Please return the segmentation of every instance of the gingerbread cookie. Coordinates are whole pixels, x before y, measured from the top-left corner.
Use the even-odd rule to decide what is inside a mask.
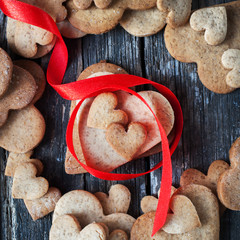
[[[0,97],[6,92],[12,78],[13,66],[12,61],[8,54],[1,48],[0,49]]]
[[[29,162],[33,164],[37,169],[37,176],[41,175],[41,174],[43,170],[43,165],[41,161],[37,159],[31,159],[31,155],[33,154],[33,151],[28,151],[30,152],[22,153],[16,153],[10,152],[8,158],[7,157],[7,162],[5,170],[5,175],[13,177],[14,176],[15,170],[18,166],[24,163],[28,163]]]
[[[107,235],[105,231],[105,228],[100,224],[96,223],[92,223],[88,225],[83,229],[81,229],[81,227],[76,217],[75,217],[71,215],[65,215],[58,217],[54,222],[50,230],[49,237],[50,240],[66,240],[64,239],[73,240],[77,240],[75,239],[82,240],[90,239],[93,240],[107,240]]]
[[[165,40],[166,46],[171,55],[178,60],[184,62],[196,62],[198,66],[198,71],[199,77],[203,84],[210,90],[217,93],[228,93],[234,90],[235,88],[229,86],[226,81],[226,77],[229,72],[222,64],[222,54],[229,49],[240,49],[240,28],[238,27],[239,23],[240,7],[240,1],[236,1],[221,5],[226,8],[227,14],[227,24],[228,28],[226,38],[220,45],[216,46],[212,46],[206,43],[202,32],[197,32],[191,28],[190,24],[174,29],[169,26],[166,27],[164,36]]]
[[[101,62],[90,66],[83,71],[80,75],[78,79],[78,80],[82,80],[92,76],[100,75],[104,73],[113,74],[128,74],[125,70],[118,66],[110,63],[106,63],[105,61],[101,61]],[[69,174],[73,174],[84,173],[86,172],[85,168],[84,170],[68,150],[69,149],[67,149],[65,161],[65,171]],[[78,129],[78,123],[77,118],[74,124],[73,136],[73,140],[74,148],[78,157],[82,162],[86,164],[86,162],[83,155],[81,145],[79,138]],[[77,103],[77,101],[72,101],[71,103],[70,116]]]
[[[113,93],[109,92],[107,93],[103,93],[98,95],[94,100],[91,105],[91,107],[88,115],[87,124],[88,127],[100,129],[107,129],[110,124],[115,123],[119,123],[125,125],[126,125],[128,121],[128,117],[126,113],[123,111],[119,109],[117,110],[115,109],[117,105],[118,101],[117,96]]]
[[[124,187],[126,186],[119,184],[118,184],[111,186],[111,187],[109,191],[109,196],[106,194],[102,192],[98,192],[94,194],[98,199],[100,201],[103,208],[104,214],[107,215],[114,213],[127,213],[128,211],[131,199],[131,194],[127,187]]]
[[[31,105],[21,110],[14,111],[9,114],[8,120],[0,129],[0,146],[7,150],[11,152],[20,153],[24,153],[29,151],[35,148],[41,141],[44,135],[45,131],[45,122],[43,117],[41,114],[34,106]]]
[[[229,169],[224,172],[223,172],[218,181],[217,186],[217,190],[218,196],[222,204],[226,207],[233,210],[240,210],[240,183],[239,178],[240,172],[239,168],[240,164],[240,138],[239,138],[237,139],[236,139],[231,148],[229,152],[229,157],[231,165]]]
[[[34,221],[41,218],[45,216],[51,212],[54,211],[56,203],[57,203],[61,196],[61,193],[58,188],[50,187],[47,193],[41,197],[37,199],[31,200],[24,199],[24,202],[31,216]]]
[[[129,161],[132,160],[145,141],[147,136],[147,132],[146,129],[143,124],[135,122],[131,122],[128,126],[127,133],[124,128],[121,124],[113,123],[108,126],[106,133],[106,139],[109,144],[115,151],[116,152],[125,159]]]
[[[163,230],[168,233],[173,234],[178,234],[188,232],[192,230],[197,227],[200,227],[201,225],[198,215],[195,208],[190,200],[186,197],[182,195],[173,195],[177,190],[176,188],[172,187],[171,191],[171,195],[172,197],[170,202],[169,211],[168,215],[167,216],[166,222],[162,229]],[[145,196],[141,201],[141,208],[144,213],[152,212],[157,210],[158,199],[152,196]],[[189,216],[187,221],[183,221],[185,215]]]
[[[155,7],[150,9],[144,10],[126,10],[121,20],[120,21],[121,26],[129,33],[132,35],[139,37],[144,37],[152,35],[162,30],[166,23],[166,19],[167,15],[166,13],[158,10],[159,9]]]
[[[211,45],[217,45],[223,42],[225,39],[227,32],[227,14],[226,9],[223,5],[218,7],[208,8],[198,10],[194,12],[191,16],[190,21],[190,25],[193,30],[200,32],[205,31],[204,37],[206,42]]]
[[[55,38],[53,34],[45,30],[38,27],[14,20],[8,20],[7,27],[7,39],[12,50],[18,54],[28,58],[36,58],[41,57],[49,52],[53,47],[55,42]],[[37,1],[23,0],[21,1],[40,8],[46,12],[57,22],[62,21],[66,18],[67,12],[65,8],[62,4],[65,0],[58,0],[53,2],[44,0],[42,1]]]
[[[155,211],[157,210],[158,199],[156,197],[152,196],[146,196],[142,198],[141,203],[141,209],[143,212],[144,213]],[[171,189],[171,197],[177,189],[176,188],[172,186]],[[159,197],[160,191],[159,189],[158,193],[158,197]]]
[[[77,190],[66,193],[68,194],[63,195],[57,203],[54,211],[53,218],[53,224],[57,218],[63,215],[69,214],[75,216],[81,224],[84,227],[93,222],[101,222],[107,225],[111,233],[115,229],[120,229],[128,233],[130,232],[132,226],[135,221],[133,217],[123,213],[115,213],[108,215],[104,215],[102,206],[99,200],[92,194],[88,192],[81,190]]]
[[[83,32],[93,34],[100,34],[108,31],[114,28],[119,22],[126,8],[122,7],[122,2],[118,0],[113,2],[108,8],[104,9],[100,9],[93,5],[90,8],[83,10],[80,9],[75,5],[74,0],[69,0],[67,3],[68,15],[68,19],[71,24],[76,28],[82,31]]]
[[[201,226],[194,229],[186,233],[180,234],[169,234],[162,230],[159,230],[154,236],[154,240],[170,239],[174,239],[178,240],[185,239],[198,239],[215,240],[219,239],[219,215],[218,202],[214,194],[207,188],[203,186],[191,184],[180,188],[175,194],[183,195],[190,199],[197,211],[201,224]],[[155,212],[148,212],[137,219],[132,228],[131,233],[131,240],[148,240],[152,239],[151,236],[155,216]],[[183,216],[182,221],[188,221],[188,216]]]
[[[93,99],[88,99],[79,114],[79,133],[82,150],[87,163],[91,167],[105,171],[110,171],[128,162],[130,160],[117,153],[106,140],[106,131],[104,130],[87,127],[87,121],[88,115]],[[138,99],[134,96],[122,91],[115,92],[118,98],[118,108],[126,112],[129,118],[129,122],[138,122],[144,125],[147,131],[147,137],[144,143],[133,157],[136,158],[153,147],[161,141],[160,135],[156,121],[149,109]],[[166,132],[167,136],[169,134],[173,126],[174,120],[174,114],[171,106],[167,100],[160,93],[152,91],[144,91],[139,93],[148,103],[156,114]]]
[[[206,175],[199,171],[195,169],[188,169],[183,172],[181,177],[180,180],[180,186],[185,186],[191,184],[197,184],[205,186],[212,190],[212,191],[217,197],[217,184],[218,180],[222,173],[229,169],[229,164],[224,161],[220,160],[215,160],[209,167],[207,175]]]
[[[32,200],[35,199],[40,198],[47,193],[49,186],[48,181],[44,178],[40,177],[36,177],[37,172],[37,168],[31,163],[23,163],[17,167],[14,174],[12,190],[12,194],[13,198],[24,199]]]
[[[231,70],[227,75],[226,77],[226,81],[227,85],[233,88],[240,88],[240,50],[238,49],[229,49],[223,53],[222,58],[222,64],[224,68]]]
[[[14,60],[14,65],[16,65],[26,70],[33,76],[37,86],[36,93],[32,101],[31,100],[31,104],[33,104],[38,101],[41,97],[45,89],[46,84],[46,80],[45,75],[42,68],[36,63],[32,61],[28,60],[16,60],[15,62]]]
[[[35,95],[36,89],[36,85],[34,79],[30,73],[23,69],[17,66],[13,66],[13,76],[10,84],[7,90],[0,100],[0,127],[5,123],[8,117],[8,114],[9,110],[14,110],[21,109],[29,105]]]

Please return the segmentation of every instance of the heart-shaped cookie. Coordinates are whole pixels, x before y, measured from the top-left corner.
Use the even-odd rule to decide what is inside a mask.
[[[204,37],[206,42],[211,45],[217,45],[221,43],[225,40],[227,32],[227,14],[226,9],[223,5],[218,7],[206,8],[195,11],[191,16],[190,21],[190,27],[196,31],[202,32],[200,31],[205,31]]]
[[[217,183],[219,178],[222,173],[229,169],[229,165],[227,162],[220,160],[215,160],[209,167],[207,175],[206,175],[199,171],[195,169],[188,169],[183,172],[180,179],[180,186],[185,186],[191,184],[196,184],[203,185],[207,187],[212,190],[212,191],[217,197]]]
[[[118,154],[109,144],[106,140],[106,131],[101,129],[90,128],[86,126],[89,111],[93,99],[87,99],[84,103],[79,112],[79,135],[82,151],[86,161],[89,166],[102,171],[110,171],[128,162],[125,158]],[[144,125],[147,131],[147,136],[146,140],[134,157],[136,157],[147,151],[156,145],[161,141],[161,137],[159,131],[156,121],[150,110],[136,97],[122,91],[115,92],[118,98],[118,108],[127,113],[130,122],[138,122]],[[173,127],[174,121],[174,112],[168,100],[159,93],[152,91],[144,91],[139,93],[146,101],[150,106],[157,116],[163,127],[167,135],[168,135]]]
[[[156,197],[152,196],[146,196],[142,198],[141,203],[141,209],[143,212],[144,213],[155,211],[157,210],[158,199]],[[177,189],[175,187],[171,186],[171,197]],[[158,193],[158,197],[159,197],[160,191],[159,189]]]
[[[33,151],[28,151],[30,152],[22,153],[16,153],[10,152],[8,157],[6,166],[5,171],[5,175],[13,177],[15,172],[15,169],[20,165],[23,163],[29,162],[33,164],[37,169],[37,176],[41,175],[41,174],[43,170],[43,165],[41,161],[37,159],[31,159],[31,155],[33,154]]]
[[[227,85],[233,88],[240,88],[240,50],[238,49],[229,49],[223,53],[222,58],[222,63],[224,67],[224,68],[228,69],[232,69],[231,70],[227,75],[226,79]]]
[[[147,133],[145,127],[140,123],[133,123],[133,122],[129,124],[127,132],[126,132],[124,127],[120,124],[112,123],[107,129],[106,134],[106,138],[108,142],[117,153],[121,156],[128,161],[132,160],[140,148],[144,143],[146,139]]]
[[[53,187],[49,188],[47,193],[43,196],[42,197],[37,199],[31,200],[24,199],[24,202],[31,216],[34,221],[41,218],[45,216],[51,212],[54,211],[56,203],[60,199],[61,195],[61,192],[56,188]]]
[[[198,227],[201,227],[201,223],[197,212],[195,207],[191,201],[186,196],[180,195],[176,195],[171,198],[170,206],[169,206],[173,213],[174,214],[168,213],[165,225],[161,228],[166,232],[172,234],[176,234],[185,233],[190,231]],[[187,215],[187,221],[184,221],[184,220]]]
[[[112,123],[119,123],[124,125],[127,124],[128,120],[128,116],[127,115],[124,111],[120,110],[115,110],[116,107],[118,102],[117,97],[114,93],[108,92],[107,93],[103,93],[98,95],[94,100],[92,103],[88,116],[87,125],[89,127],[101,129],[107,129],[108,126]]]
[[[197,227],[200,227],[201,225],[198,215],[194,206],[190,200],[186,197],[182,195],[173,195],[177,190],[176,188],[172,187],[171,192],[171,196],[172,196],[169,208],[170,208],[167,217],[166,222],[162,229],[163,230],[168,233],[173,234],[178,234],[188,232],[192,230]],[[158,199],[152,196],[145,196],[141,201],[141,208],[144,213],[152,212],[157,210]],[[189,220],[185,221],[184,222],[185,215],[187,215]],[[171,210],[173,213],[170,212]]]
[[[33,200],[41,197],[47,193],[49,186],[48,182],[45,178],[41,177],[36,177],[37,172],[37,168],[31,163],[23,163],[16,168],[13,180],[12,193],[13,198],[24,199]]]
[[[198,239],[213,240],[219,240],[219,214],[218,203],[217,199],[213,193],[209,189],[204,186],[196,185],[193,184],[182,187],[178,190],[176,194],[184,195],[191,200],[197,211],[201,223],[201,227],[198,227],[186,233],[180,234],[169,234],[162,230],[160,230],[154,235],[154,239],[157,240],[169,239],[174,240]],[[131,233],[131,240],[152,240],[151,235],[153,227],[155,212],[148,212],[137,219],[132,228]],[[188,217],[187,213],[182,221],[188,221]]]
[[[188,169],[182,173],[182,175],[180,179],[180,185],[183,186],[190,184],[197,184],[205,186],[212,190],[212,191],[217,197],[217,184],[220,177],[222,173],[229,169],[229,164],[224,161],[220,160],[215,160],[209,167],[207,175],[203,174],[203,173],[195,169]],[[220,212],[221,217],[226,209],[221,203],[219,206]]]
[[[240,210],[240,157],[240,138],[236,139],[231,148],[229,152],[229,157],[231,165],[229,169],[224,172],[223,172],[218,181],[217,186],[217,190],[218,196],[222,204],[226,207],[233,210]]]
[[[94,194],[98,199],[100,201],[103,208],[104,214],[107,215],[114,213],[127,213],[127,211],[128,211],[131,199],[131,194],[127,187],[124,187],[126,186],[119,184],[118,184],[111,186],[111,187],[109,191],[109,196],[106,194],[102,192],[98,192]]]
[[[5,123],[8,117],[8,114],[9,110],[14,110],[21,109],[25,107],[31,102],[35,95],[37,87],[34,79],[32,75],[27,71],[17,66],[13,66],[13,76],[10,84],[7,90],[0,100],[0,127]]]
[[[102,206],[99,200],[92,194],[88,192],[81,190],[76,190],[67,193],[60,198],[56,205],[53,216],[53,223],[60,216],[68,214],[75,216],[81,224],[82,228],[93,222],[100,222],[106,224],[110,232],[111,232],[117,229],[120,229],[124,231],[129,234],[133,224],[136,220],[128,214],[120,213],[115,213],[108,215],[104,215]]]
[[[0,96],[2,96],[6,91],[9,85],[12,78],[12,76],[13,66],[12,61],[8,54],[1,48],[0,49],[0,84]]]
[[[85,240],[89,239],[94,240],[107,240],[107,235],[104,228],[101,224],[93,223],[92,223],[87,226],[82,230],[80,225],[78,221],[74,216],[70,215],[64,215],[59,217],[54,221],[54,222],[50,230],[49,236],[49,240]]]

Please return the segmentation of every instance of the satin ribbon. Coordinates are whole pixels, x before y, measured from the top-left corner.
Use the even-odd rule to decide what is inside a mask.
[[[57,40],[48,65],[47,74],[47,81],[64,99],[73,100],[81,99],[71,115],[67,129],[66,140],[69,149],[80,165],[90,173],[96,177],[107,180],[125,180],[135,178],[149,173],[159,168],[163,165],[161,186],[159,199],[153,229],[152,236],[163,226],[166,220],[167,213],[169,206],[172,178],[171,154],[173,153],[176,148],[181,136],[183,125],[183,118],[180,105],[174,94],[167,88],[159,84],[143,78],[131,75],[111,75],[92,78],[67,84],[61,84],[66,70],[68,59],[68,51],[60,33],[54,21],[47,13],[36,7],[14,0],[0,0],[0,7],[4,14],[16,20],[40,27],[49,31],[57,36]],[[81,163],[78,159],[74,150],[72,137],[73,133],[73,125],[78,111],[82,103],[86,98],[98,95],[99,93],[107,91],[115,91],[118,90],[122,90],[131,93],[137,97],[149,108],[157,122],[161,136],[162,142],[162,147],[163,161],[157,164],[155,167],[144,173],[132,174],[116,174],[99,171]],[[152,110],[145,100],[138,94],[130,89],[128,88],[143,84],[151,84],[162,94],[168,99],[173,108],[175,116],[175,123],[176,135],[170,150],[169,147],[167,137],[165,132],[161,124]]]

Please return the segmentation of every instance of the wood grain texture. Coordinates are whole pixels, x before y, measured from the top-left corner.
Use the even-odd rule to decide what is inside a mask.
[[[202,85],[196,72],[196,64],[185,64],[174,60],[166,50],[162,32],[150,37],[138,38],[131,36],[118,26],[117,28],[108,33],[99,36],[89,35],[81,39],[71,40],[65,39],[69,52],[69,66],[64,79],[64,83],[74,81],[83,69],[94,63],[103,60],[119,65],[132,74],[145,77],[169,87],[177,96],[182,106],[184,117],[184,131],[178,147],[172,158],[173,168],[173,185],[178,186],[181,173],[187,168],[194,167],[206,173],[211,162],[217,159],[228,160],[228,152],[232,143],[240,134],[240,89],[228,95],[219,95],[211,92]],[[107,193],[111,185],[118,182],[100,180],[87,174],[83,175],[67,175],[64,170],[64,162],[66,147],[65,138],[70,102],[63,99],[48,85],[42,98],[36,105],[43,115],[47,124],[46,134],[41,144],[35,149],[34,157],[41,159],[44,165],[43,176],[47,178],[51,186],[58,187],[64,193],[74,189],[85,189],[91,192],[103,191]],[[12,200],[11,193],[12,179],[4,176],[4,172],[8,153],[0,148],[0,239],[7,240],[47,240],[51,222],[51,214],[41,219],[33,222],[24,205],[23,200]],[[148,194],[156,195],[161,181],[161,171],[157,170],[150,175],[132,180],[120,182],[129,188],[132,194],[132,198],[129,213],[136,217],[140,215],[140,201],[142,197]],[[240,212],[227,211],[221,219],[221,240],[239,240],[240,224]],[[145,171],[160,161],[161,153],[151,157],[134,161],[114,171],[117,173],[135,173]],[[8,52],[13,59],[19,59],[8,48],[5,36],[6,24],[6,18],[0,11],[0,46]],[[209,6],[219,3],[230,2],[221,0],[193,0],[193,9]],[[38,61],[46,71],[49,55]],[[149,89],[146,85],[143,89]]]

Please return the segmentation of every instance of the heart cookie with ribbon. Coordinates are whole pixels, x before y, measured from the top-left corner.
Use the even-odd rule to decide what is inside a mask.
[[[192,185],[185,186],[178,189],[174,196],[183,195],[189,199],[192,203],[196,209],[199,218],[202,226],[197,227],[190,231],[186,233],[178,234],[169,234],[162,230],[160,230],[154,235],[154,239],[158,240],[163,239],[204,239],[215,240],[219,239],[219,230],[220,226],[219,221],[219,215],[218,202],[214,194],[207,188],[203,186],[197,185],[192,184]],[[132,228],[131,233],[131,240],[138,240],[143,239],[148,240],[152,239],[151,237],[151,233],[153,225],[153,221],[155,216],[155,212],[148,212],[137,219]],[[188,213],[182,217],[182,222],[188,222]]]

